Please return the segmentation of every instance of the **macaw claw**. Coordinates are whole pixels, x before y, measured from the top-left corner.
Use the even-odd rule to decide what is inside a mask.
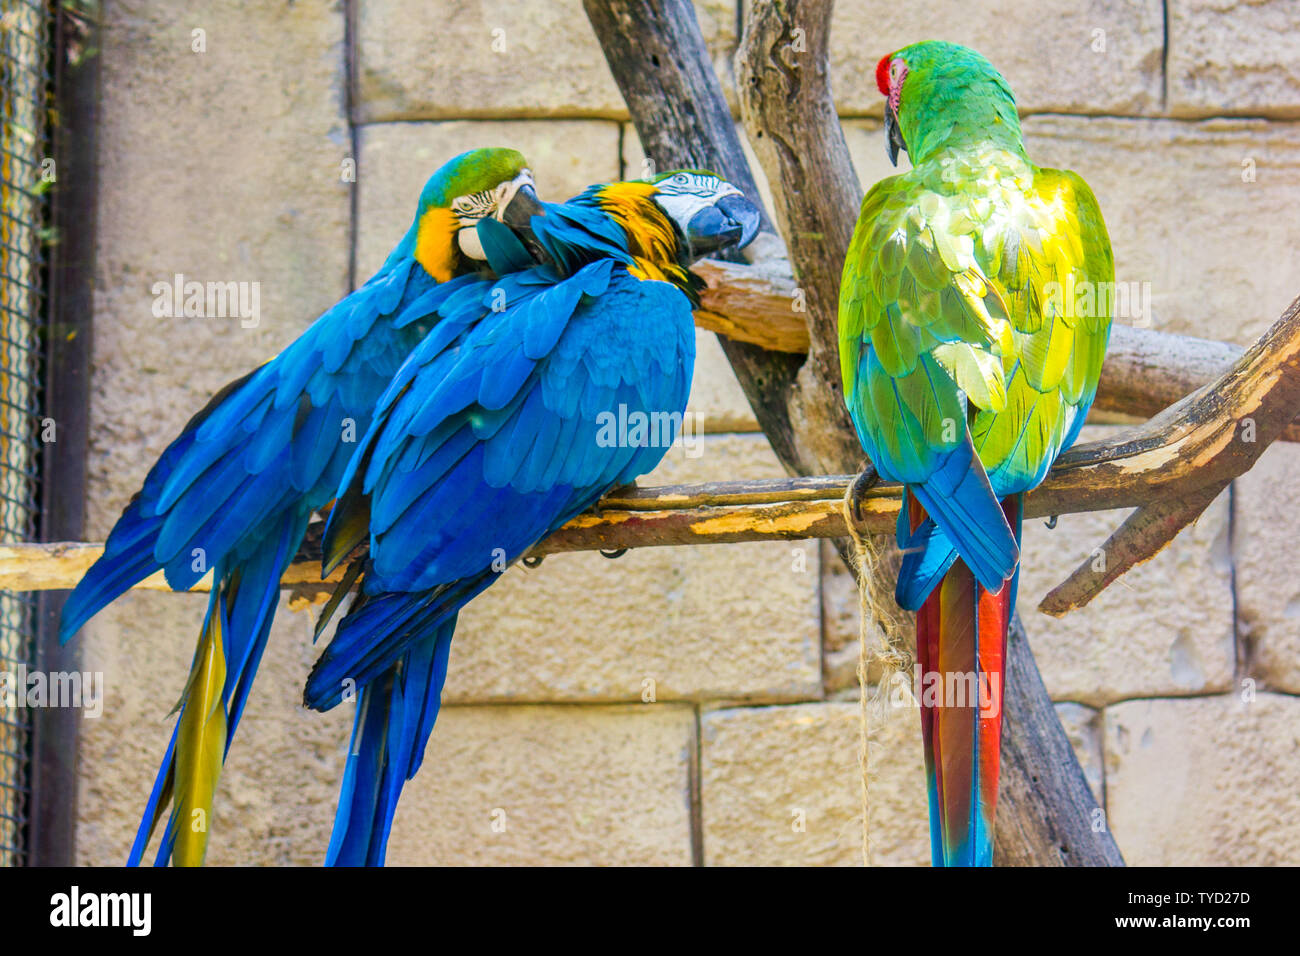
[[[853,520],[859,525],[865,524],[865,516],[864,505],[869,493],[882,480],[873,465],[868,463],[860,474],[849,485],[846,496],[846,500]]]

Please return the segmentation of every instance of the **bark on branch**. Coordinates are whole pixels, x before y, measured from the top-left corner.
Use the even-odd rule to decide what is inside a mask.
[[[778,458],[794,474],[849,472],[860,468],[863,459],[839,395],[839,372],[831,362],[839,263],[857,212],[857,184],[828,91],[826,45],[831,4],[753,3],[739,53],[740,93],[749,138],[763,160],[792,256],[793,279],[805,292],[810,349],[803,357],[723,338],[721,342]],[[747,190],[752,180],[688,0],[583,0],[647,153],[661,168],[705,165]],[[1012,720],[1003,745],[1008,757],[996,858],[1017,862],[1106,864],[1120,861],[1109,834],[1092,834],[1088,816],[1077,811],[1080,800],[1090,800],[1077,761],[1059,759],[1070,747],[1040,680],[1019,680],[1009,689],[1008,711],[1043,714],[1044,730]],[[1011,642],[1011,671],[1037,673],[1024,640]],[[796,60],[783,50],[782,37],[790,45],[798,29],[804,50]],[[835,542],[842,556],[847,548],[842,538]],[[1066,841],[1073,851],[1065,857],[1060,848]],[[877,592],[882,582],[867,582]]]
[[[1093,449],[1084,445],[1062,456],[1052,477],[1080,492],[1102,480],[1113,480],[1121,484],[1140,476],[1151,496],[1101,547],[1106,559],[1099,568],[1093,559],[1083,564],[1041,601],[1040,610],[1057,616],[1084,605],[1129,568],[1150,559],[1201,513],[1234,478],[1248,471],[1269,444],[1281,435],[1300,410],[1300,301],[1297,297],[1273,326],[1227,372],[1139,427],[1112,460],[1084,464]]]
[[[843,407],[837,353],[837,306],[841,261],[854,228],[861,198],[829,88],[828,39],[832,0],[786,0],[753,3],[736,58],[741,109],[748,135],[767,174],[799,285],[808,287],[809,360],[797,381],[818,403],[833,402],[838,424],[824,414],[809,423],[823,433],[819,449],[836,448],[824,431],[837,428],[840,467],[851,471],[861,453]],[[1024,639],[1009,642],[1007,709],[1012,716],[1004,725],[999,825],[995,839],[995,860],[1000,864],[1033,862],[1042,865],[1112,865],[1123,862],[1110,834],[1092,832],[1089,813],[1080,811],[1093,801]],[[880,582],[872,582],[877,602],[890,598],[879,594]],[[1032,720],[1016,719],[1016,715],[1036,715]]]
[[[1093,411],[1115,413],[1133,419],[1147,419],[1222,375],[1247,351],[1239,345],[1118,324],[1113,329]],[[804,312],[797,310],[797,286],[786,262],[777,259],[752,265],[706,261],[695,268],[708,284],[695,317],[697,325],[734,340],[779,352],[806,354],[811,344]],[[1278,437],[1278,441],[1300,441],[1300,424],[1292,421]]]

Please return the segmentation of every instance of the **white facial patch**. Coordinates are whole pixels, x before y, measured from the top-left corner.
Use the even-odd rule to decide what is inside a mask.
[[[481,261],[486,260],[486,254],[481,243],[476,226],[472,224],[468,226],[463,225],[457,232],[457,242],[463,254],[469,258]]]
[[[720,199],[729,195],[743,195],[739,189],[715,176],[701,173],[680,172],[656,184],[655,202],[676,222],[683,234],[687,234],[689,221],[700,211],[713,205]]]
[[[519,190],[526,185],[535,188],[533,175],[529,169],[525,168],[521,173],[512,180],[504,183],[497,187],[497,195],[493,215],[499,220],[504,221],[505,211]]]

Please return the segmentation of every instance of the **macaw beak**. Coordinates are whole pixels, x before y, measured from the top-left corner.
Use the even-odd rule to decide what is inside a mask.
[[[731,247],[742,248],[750,243],[758,233],[762,220],[760,211],[739,193],[732,193],[721,198],[712,205],[696,213],[690,220],[686,231],[690,257],[694,260]]]
[[[498,212],[499,220],[516,231],[528,229],[532,216],[545,214],[544,207],[531,184],[523,183],[509,200]]]
[[[887,153],[893,166],[897,166],[897,159],[900,149],[905,151],[907,148],[899,128],[898,119],[891,104],[887,99],[885,107],[885,127],[887,139]]]
[[[515,233],[536,261],[542,263],[550,261],[550,257],[535,237],[531,227],[532,218],[537,215],[545,215],[545,207],[537,195],[533,186],[529,183],[524,183],[517,189],[512,197],[498,212],[499,219]]]

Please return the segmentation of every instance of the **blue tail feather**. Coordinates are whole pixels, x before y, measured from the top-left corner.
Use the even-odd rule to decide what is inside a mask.
[[[326,858],[327,866],[383,865],[395,811],[404,783],[417,773],[438,712],[456,620],[455,614],[437,626],[436,631],[412,645],[399,662],[365,688],[359,703],[334,826]]]
[[[155,826],[160,807],[164,802],[163,795],[166,790],[170,800],[171,778],[176,744],[180,724],[177,720],[148,801],[128,858],[127,867],[138,867]]]
[[[260,548],[238,567],[238,585],[228,602],[230,626],[225,696],[228,708],[226,748],[228,752],[268,640],[280,594],[280,579],[295,556],[305,534],[309,513],[284,515],[277,535],[267,539],[268,547]]]
[[[288,514],[282,518],[278,529],[243,562],[230,561],[217,568],[207,614],[221,614],[225,622],[222,632],[230,637],[226,652],[226,681],[222,695],[227,717],[225,750],[228,754],[268,639],[280,593],[279,581],[299,547],[306,528],[307,516]],[[156,824],[158,813],[170,798],[171,782],[175,767],[177,735],[181,720],[178,714],[170,743],[161,764],[129,857],[128,866],[139,865]],[[170,815],[154,865],[167,865],[175,839],[174,821]]]
[[[936,550],[935,555],[923,554],[913,562],[914,573],[928,575],[945,563],[952,565],[946,550],[955,548],[986,590],[995,591],[1014,573],[1019,557],[1018,547],[1001,506],[967,436],[966,441],[952,450],[937,470],[925,482],[908,485],[908,490],[922,505],[941,533],[937,538],[932,531],[924,548]],[[911,581],[905,589],[901,580],[898,589],[912,602],[915,598]],[[919,528],[914,537],[919,545],[926,537]]]
[[[363,687],[380,678],[411,646],[453,619],[461,608],[495,581],[500,572],[489,570],[457,582],[437,592],[393,592],[367,598],[364,603],[352,607],[309,675],[304,694],[304,705],[325,712],[341,702],[347,681],[355,682],[355,686]]]

